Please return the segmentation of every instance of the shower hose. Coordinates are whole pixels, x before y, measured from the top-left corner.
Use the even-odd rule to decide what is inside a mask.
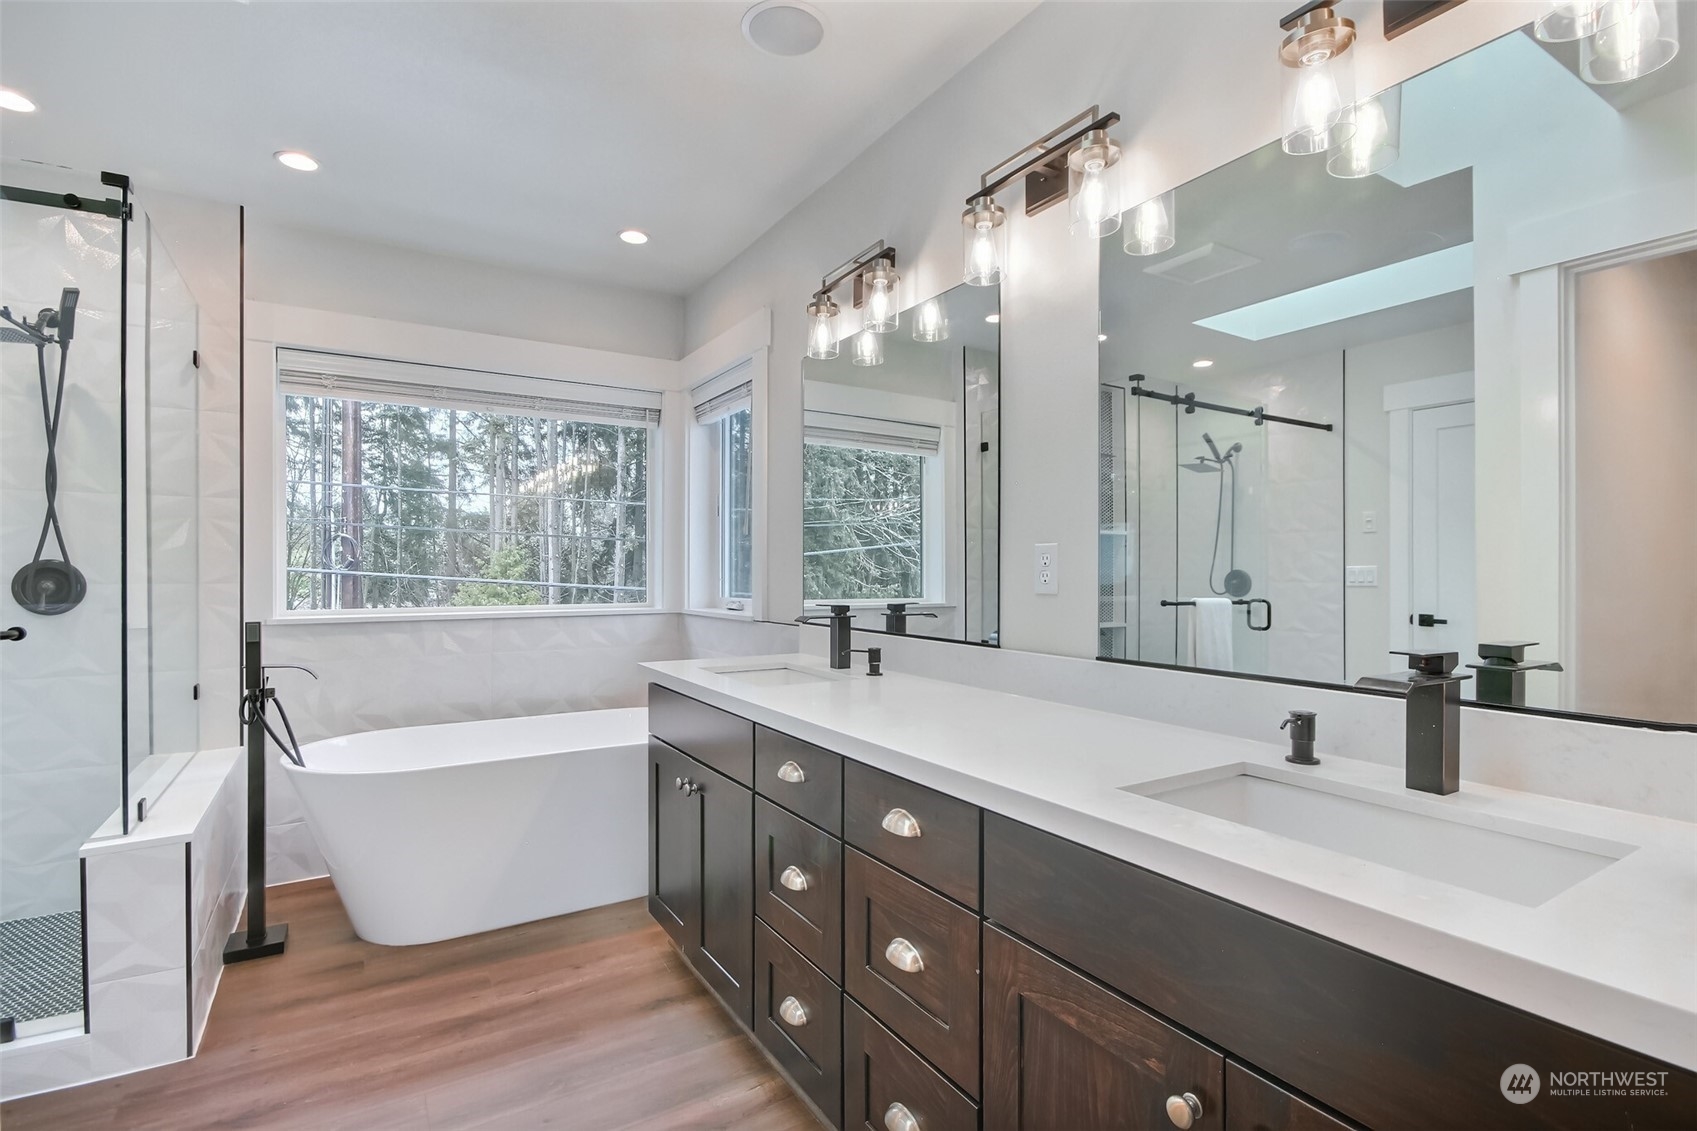
[[[59,360],[57,380],[50,394],[46,353],[48,342],[37,341],[38,372],[46,441],[44,484],[46,507],[41,531],[32,561],[21,573],[25,589],[33,592],[34,575],[41,565],[49,534],[55,539],[61,560],[69,572],[71,565],[56,506],[58,481],[56,447],[62,411],[69,343],[59,343]]]

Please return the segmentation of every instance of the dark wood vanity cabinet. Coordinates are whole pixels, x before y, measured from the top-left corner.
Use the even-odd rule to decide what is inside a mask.
[[[753,824],[753,796],[750,790],[652,736],[649,742],[649,787],[650,911],[711,989],[745,1025],[752,1023],[752,999],[754,890],[749,848]]]
[[[1142,868],[660,688],[651,688],[649,908],[705,981],[827,1121],[857,1131],[1075,1131],[1173,1126],[1218,1131],[1346,1131],[1351,1128],[1697,1128],[1697,1076],[1374,956]],[[1523,1105],[1504,1098],[1500,1076],[1512,1063],[1552,1072],[1646,1072],[1659,1084],[1606,1097],[1546,1093]]]
[[[1221,1131],[1225,1126],[1225,1057],[1123,997],[997,929],[984,928],[984,1125],[1001,1131],[1106,1131],[1179,1125],[1202,1131]]]

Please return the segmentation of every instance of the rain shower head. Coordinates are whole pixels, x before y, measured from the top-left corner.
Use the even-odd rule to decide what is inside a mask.
[[[1195,472],[1209,474],[1220,473],[1221,463],[1210,460],[1206,457],[1198,456],[1191,462],[1180,464],[1182,468]]]
[[[35,336],[27,332],[8,325],[0,329],[0,343],[6,343],[39,344],[40,340]]]

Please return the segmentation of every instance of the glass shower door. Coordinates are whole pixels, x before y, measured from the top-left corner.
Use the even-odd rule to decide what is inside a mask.
[[[19,1035],[82,1024],[83,996],[80,848],[123,805],[125,648],[123,410],[124,226],[117,217],[66,206],[64,193],[98,204],[118,194],[93,179],[39,167],[6,165],[0,212],[0,299],[8,314],[0,339],[0,628],[21,630],[0,645],[0,1019],[11,1018]]]

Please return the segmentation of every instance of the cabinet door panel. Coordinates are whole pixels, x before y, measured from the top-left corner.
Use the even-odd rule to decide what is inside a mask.
[[[752,988],[753,953],[752,792],[706,767],[697,767],[695,799],[700,807],[700,932],[690,959],[706,981],[744,1025],[752,1026]]]
[[[844,840],[873,856],[970,907],[979,907],[980,845],[980,809],[967,802],[863,764],[851,761],[844,764]],[[892,831],[891,824],[909,834]]]
[[[1226,1131],[1353,1131],[1356,1125],[1333,1115],[1304,1098],[1234,1061],[1226,1062]]]
[[[857,851],[849,850],[845,870],[845,930],[844,987],[876,1016],[973,1096],[979,1089],[980,1031],[979,920],[975,914]],[[906,940],[917,957],[907,969],[891,960],[891,947],[898,940]]]
[[[840,841],[761,797],[755,799],[754,857],[756,908],[761,918],[836,982],[842,982],[842,887],[843,847]]]
[[[687,950],[699,936],[701,862],[700,806],[678,786],[678,780],[691,778],[699,769],[691,760],[652,737],[649,741],[649,911],[681,949]]]
[[[650,684],[648,695],[648,722],[650,733],[693,758],[745,785],[752,785],[754,734],[754,723],[655,684]]]
[[[986,927],[984,934],[985,976],[985,1126],[1012,1131],[1108,1131],[1121,1128],[1169,1126],[1168,1099],[1194,1097],[1191,1128],[1218,1131],[1224,1127],[1224,1057],[1137,1006],[996,929]]]
[[[773,730],[757,726],[755,740],[755,782],[758,792],[839,837],[842,830],[843,761],[840,755]]]
[[[845,999],[843,1016],[844,1080],[844,1127],[849,1131],[889,1131],[892,1125],[901,1127],[900,1114],[912,1118],[919,1131],[978,1131],[978,1106],[851,999]]]
[[[842,1016],[842,990],[762,922],[755,926],[755,1036],[834,1126],[841,1126]]]

